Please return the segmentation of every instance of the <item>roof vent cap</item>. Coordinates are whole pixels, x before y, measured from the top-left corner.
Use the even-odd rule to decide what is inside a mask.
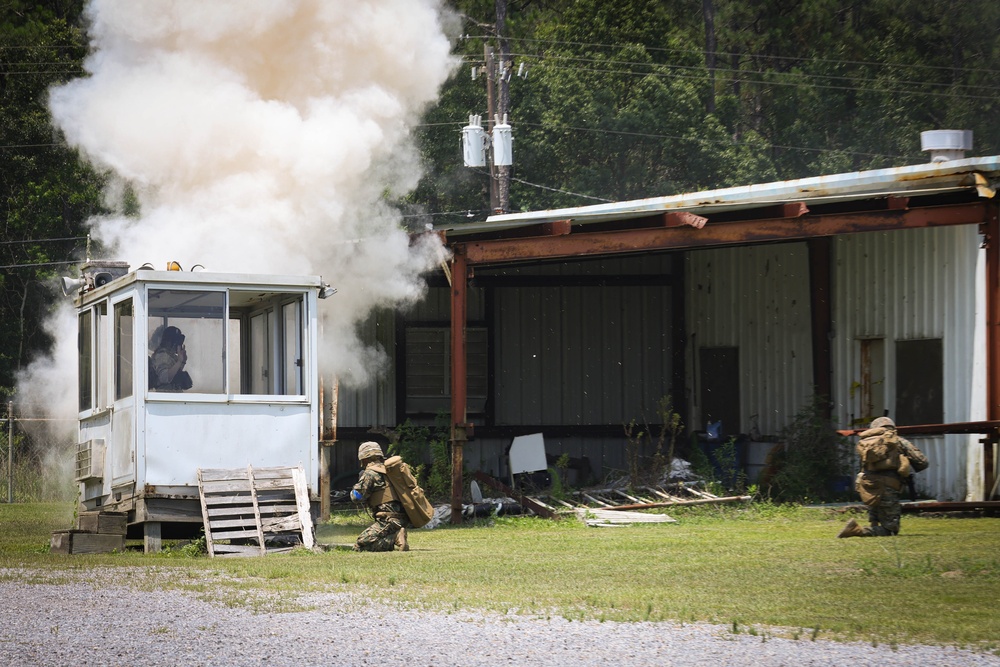
[[[972,149],[973,132],[969,130],[934,130],[921,132],[921,151],[930,152],[931,163],[935,163],[964,158],[965,152]]]

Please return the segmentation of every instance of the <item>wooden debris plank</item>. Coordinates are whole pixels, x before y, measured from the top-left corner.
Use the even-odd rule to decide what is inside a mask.
[[[267,505],[261,504],[259,508],[261,515],[268,514],[272,515],[275,514],[297,514],[298,508],[296,504]]]
[[[251,480],[245,479],[238,479],[234,480],[216,480],[203,483],[203,492],[207,494],[234,494],[239,492],[250,493],[252,489],[252,484]]]
[[[551,512],[556,512],[555,508],[543,502],[536,497],[527,497],[533,502],[537,503]]]
[[[212,519],[212,531],[217,533],[220,528],[244,528],[248,529],[256,527],[257,523],[253,517],[243,517],[238,519]]]
[[[676,499],[676,498],[659,489],[652,487],[644,487],[644,489],[663,499],[672,500]]]
[[[311,505],[308,494],[308,487],[304,470],[301,466],[292,469],[296,503],[299,519],[301,535],[303,540],[303,545],[307,548],[313,548],[315,545],[314,527],[312,521],[312,514]]]
[[[268,518],[262,518],[262,527],[265,533],[272,533],[297,531],[302,529],[300,518],[296,515],[294,516],[287,516]]]
[[[256,490],[256,484],[253,467],[249,465],[247,469],[249,479],[251,483],[250,489],[253,500],[254,518],[254,525],[257,532],[256,537],[261,555],[266,554],[266,547],[265,542],[259,509]]]
[[[212,469],[199,469],[199,475],[204,482],[217,481],[228,481],[240,479],[249,479],[247,469],[243,468],[229,469],[216,468]]]
[[[586,498],[590,501],[596,504],[606,507],[610,507],[612,505],[601,500],[585,492],[581,492],[581,495]]]
[[[714,499],[718,497],[710,493],[701,491],[692,487],[683,487],[686,491],[700,498],[709,499]]]
[[[260,556],[260,549],[255,545],[244,545],[220,544],[215,546],[215,555],[235,555],[256,556]]]
[[[240,539],[249,539],[260,540],[260,533],[254,525],[249,529],[226,529],[228,528],[217,529],[214,525],[212,530],[214,541]],[[255,546],[254,548],[261,552],[260,546]]]
[[[596,508],[581,508],[576,510],[577,515],[589,525],[606,524],[655,523],[675,523],[676,520],[666,515],[627,511],[615,511]]]
[[[620,490],[613,491],[618,495],[619,495],[633,502],[633,503],[637,503],[648,502],[647,500],[641,499],[627,494]]]

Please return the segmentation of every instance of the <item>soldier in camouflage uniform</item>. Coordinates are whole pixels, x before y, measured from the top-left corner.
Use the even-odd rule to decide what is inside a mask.
[[[358,483],[351,489],[351,498],[356,501],[363,501],[376,521],[359,535],[353,548],[357,551],[391,551],[395,549],[403,551],[409,551],[406,529],[408,519],[387,478],[381,446],[374,442],[366,442],[359,445],[358,457],[362,467]]]
[[[899,533],[901,513],[900,494],[905,482],[905,478],[914,472],[925,470],[930,465],[925,455],[914,445],[896,433],[896,426],[890,417],[880,417],[871,422],[870,429],[884,428],[890,437],[894,437],[898,442],[901,465],[899,470],[883,469],[862,463],[863,469],[856,482],[856,488],[868,509],[869,527],[861,527],[855,519],[850,519],[837,537],[843,538],[847,537],[886,536],[895,535]]]

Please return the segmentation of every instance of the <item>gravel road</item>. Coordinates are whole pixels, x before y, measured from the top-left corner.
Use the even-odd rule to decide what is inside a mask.
[[[449,613],[403,610],[343,593],[307,593],[288,600],[239,588],[238,582],[218,573],[165,568],[49,570],[0,569],[0,665],[20,666],[79,665],[407,665],[412,666],[493,665],[652,666],[734,665],[795,666],[1000,666],[1000,657],[949,648],[929,646],[877,646],[819,640],[778,638],[759,629],[756,635],[732,632],[730,627],[704,624],[584,622],[460,611]],[[176,577],[202,590],[197,593],[168,589],[156,584]],[[246,595],[239,606],[225,605],[234,596],[232,583]]]

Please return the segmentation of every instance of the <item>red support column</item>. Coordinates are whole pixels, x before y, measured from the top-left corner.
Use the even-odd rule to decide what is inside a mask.
[[[1000,222],[998,222],[998,207],[994,204],[989,207],[989,216],[981,227],[986,251],[986,344],[987,420],[1000,420]],[[992,437],[984,437],[984,500],[990,500],[994,479],[994,468],[995,462],[993,450],[996,439],[995,433]]]
[[[452,463],[451,520],[452,524],[460,524],[462,520],[463,472],[463,448],[468,436],[466,408],[467,404],[466,328],[467,316],[467,263],[463,247],[453,248],[454,253],[451,263],[451,333],[450,350],[451,431]]]

